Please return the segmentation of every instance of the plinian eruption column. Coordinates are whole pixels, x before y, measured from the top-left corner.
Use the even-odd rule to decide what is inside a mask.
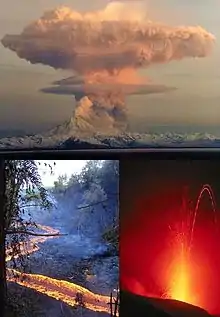
[[[184,58],[206,57],[211,52],[215,37],[199,26],[180,26],[174,27],[150,21],[141,7],[117,2],[111,2],[103,10],[81,13],[66,7],[61,7],[44,13],[39,20],[34,21],[25,27],[21,34],[13,35],[5,35],[1,41],[4,46],[15,52],[20,58],[25,59],[33,64],[39,63],[50,66],[56,69],[63,69],[72,71],[74,75],[74,81],[69,83],[72,94],[76,96],[77,104],[75,114],[76,129],[91,129],[93,125],[96,130],[115,131],[126,128],[126,118],[125,95],[138,91],[141,85],[147,87],[149,83],[147,79],[139,78],[138,69],[147,67],[155,63],[167,63],[173,60],[180,60]],[[81,81],[76,82],[75,77],[80,76]]]

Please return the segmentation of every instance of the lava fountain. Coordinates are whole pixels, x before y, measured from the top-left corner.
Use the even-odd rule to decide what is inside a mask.
[[[217,250],[214,254],[217,236],[214,231],[218,228],[216,206],[213,190],[210,185],[206,184],[202,188],[197,199],[195,208],[191,211],[185,203],[183,212],[184,218],[181,223],[181,228],[179,232],[176,232],[174,239],[175,251],[175,255],[171,261],[171,267],[169,275],[170,282],[169,282],[167,295],[166,297],[178,300],[201,307],[213,313],[219,309],[213,293],[220,289],[217,285],[215,275],[218,272],[214,269],[220,264],[220,259]],[[207,221],[207,229],[205,223],[198,225],[199,229],[198,241],[196,242],[197,221],[198,215],[202,200],[205,194],[207,194],[210,201],[214,219],[214,226],[211,231]],[[209,250],[211,253],[207,251],[207,245],[209,245]],[[215,244],[212,247],[209,243]],[[211,293],[210,299],[208,293]],[[187,222],[187,215],[189,220]],[[213,223],[213,216],[212,218],[212,225]]]
[[[178,187],[174,188],[169,187],[160,189],[155,193],[153,189],[151,194],[139,197],[134,208],[135,212],[122,221],[120,241],[121,246],[120,255],[120,281],[121,289],[146,297],[171,299],[176,300],[200,307],[212,314],[220,314],[220,280],[219,276],[220,262],[218,220],[218,212],[213,190],[210,185],[205,184],[201,189],[196,200],[192,200],[186,191],[181,191]]]

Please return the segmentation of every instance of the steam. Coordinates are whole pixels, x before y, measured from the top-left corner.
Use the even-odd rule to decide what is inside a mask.
[[[140,85],[148,85],[148,80],[138,77],[137,69],[147,67],[155,63],[164,63],[185,58],[205,57],[210,54],[215,40],[214,36],[199,26],[184,27],[186,26],[173,27],[153,22],[149,20],[141,5],[114,2],[109,4],[101,11],[81,13],[66,7],[62,7],[45,13],[41,18],[27,26],[20,35],[7,35],[1,40],[4,46],[16,52],[18,56],[34,64],[41,63],[57,69],[68,69],[81,76],[86,86],[83,98],[77,102],[76,115],[95,122],[103,120],[104,124],[112,128],[124,126],[121,122],[126,116],[123,87],[128,85],[133,87],[133,91],[138,90]],[[89,85],[98,85],[92,95],[85,95]],[[104,95],[99,93],[100,84],[105,86],[107,91]]]
[[[97,94],[91,95],[90,93],[89,97],[85,96],[78,100],[77,101],[74,117],[74,126],[81,131],[89,131],[95,133],[99,131],[110,133],[126,129],[126,109],[124,100],[123,95],[115,93],[106,93],[102,95]]]

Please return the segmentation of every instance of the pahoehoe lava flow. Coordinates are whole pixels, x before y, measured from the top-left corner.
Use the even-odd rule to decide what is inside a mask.
[[[120,135],[127,131],[127,114],[125,97],[130,94],[143,94],[171,91],[173,87],[167,87],[162,85],[152,84],[148,78],[142,78],[137,70],[149,67],[153,64],[167,63],[176,60],[181,60],[185,58],[202,58],[207,56],[211,53],[215,39],[214,35],[199,26],[179,26],[175,27],[151,21],[141,10],[132,8],[128,4],[113,2],[107,5],[103,10],[83,13],[78,12],[66,7],[60,7],[54,10],[45,12],[41,18],[27,25],[19,35],[5,35],[1,41],[4,47],[14,51],[19,57],[28,61],[33,64],[42,64],[50,66],[56,69],[65,69],[73,72],[76,76],[60,84],[56,88],[42,89],[46,92],[72,94],[76,97],[76,108],[70,122],[63,124],[62,128],[52,130],[46,135],[25,138],[17,140],[13,139],[1,139],[1,146],[17,146],[30,147],[42,145],[45,139],[57,145],[56,138],[61,142],[69,137],[83,139],[85,134],[89,134],[90,138],[98,134],[110,136]],[[51,133],[58,133],[51,138]]]

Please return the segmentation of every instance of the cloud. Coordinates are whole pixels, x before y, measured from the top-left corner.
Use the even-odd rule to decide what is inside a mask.
[[[59,83],[62,86],[48,89],[56,93],[70,93],[87,96],[96,106],[95,116],[99,117],[97,104],[102,103],[102,110],[106,106],[107,116],[112,115],[111,119],[117,120],[116,116],[125,117],[121,104],[125,107],[124,98],[126,94],[155,91],[165,91],[169,89],[158,85],[152,86],[149,79],[139,77],[137,69],[149,67],[151,64],[164,63],[185,58],[205,57],[211,53],[215,39],[213,35],[199,26],[180,26],[174,27],[150,21],[141,3],[135,5],[134,3],[111,2],[103,10],[92,12],[81,13],[64,6],[51,11],[45,12],[39,20],[33,22],[25,27],[22,33],[17,35],[5,35],[1,42],[7,48],[15,52],[20,57],[34,64],[41,63],[55,68],[72,70],[77,76]],[[113,108],[116,109],[109,114],[108,102],[116,102]],[[119,107],[118,97],[108,99],[108,95],[122,97]]]
[[[6,35],[2,40],[2,44],[7,47],[16,52],[18,56],[25,59],[34,64],[39,63],[62,69],[72,69],[81,74],[86,74],[90,71],[99,71],[105,69],[111,71],[128,67],[139,68],[148,66],[153,63],[167,62],[173,60],[178,60],[188,57],[205,57],[210,53],[213,46],[214,36],[198,26],[192,27],[173,27],[159,24],[144,19],[144,15],[137,11],[130,12],[130,10],[122,12],[122,8],[126,8],[126,4],[122,3],[111,3],[102,11],[87,13],[83,14],[64,7],[46,13],[38,20],[27,26],[20,35]]]
[[[151,83],[147,84],[124,84],[123,82],[103,84],[95,80],[94,83],[87,83],[83,80],[75,76],[54,82],[54,86],[41,89],[42,92],[60,95],[71,95],[75,96],[76,104],[76,108],[72,119],[76,128],[81,131],[90,131],[90,133],[101,132],[109,134],[116,133],[120,130],[125,130],[127,126],[127,113],[125,101],[125,95],[139,95],[143,94],[146,95],[156,93],[162,93],[171,91],[177,88],[173,87],[168,87],[161,85]]]
[[[64,95],[75,95],[73,96],[82,95],[88,95],[95,94],[99,95],[109,93],[113,91],[118,91],[125,95],[145,95],[157,93],[162,93],[171,91],[177,89],[174,87],[168,87],[164,85],[154,84],[153,83],[149,84],[142,85],[126,84],[85,84],[79,81],[79,82],[73,77],[69,77],[69,78],[54,82],[55,86],[53,86],[41,89],[42,92],[47,93],[57,94]],[[73,82],[70,81],[73,79]]]

